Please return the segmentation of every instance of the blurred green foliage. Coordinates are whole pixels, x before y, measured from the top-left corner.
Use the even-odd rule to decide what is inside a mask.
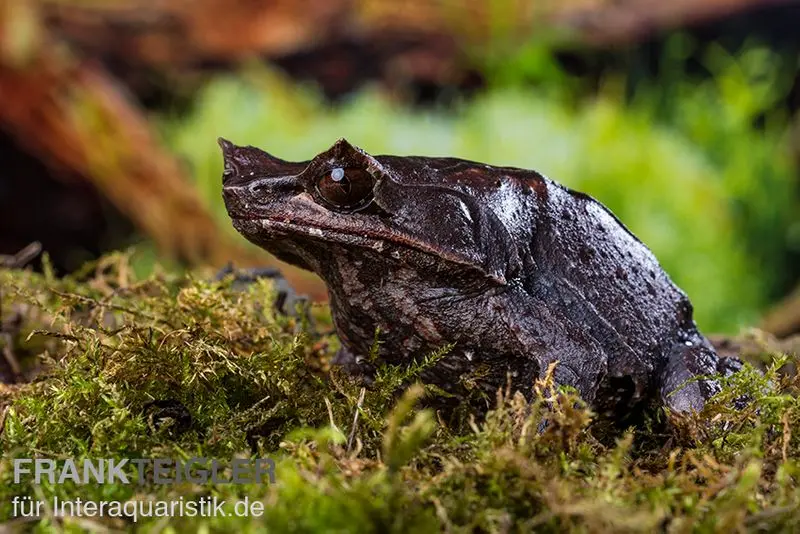
[[[701,328],[730,332],[755,321],[765,306],[787,288],[786,251],[799,250],[797,172],[786,143],[789,119],[776,105],[788,91],[787,70],[774,54],[759,47],[747,47],[734,56],[715,46],[704,52],[703,66],[711,76],[697,77],[686,73],[685,65],[693,45],[685,38],[677,37],[670,41],[656,81],[631,82],[621,77],[606,77],[599,91],[587,96],[580,81],[561,70],[539,43],[483,54],[479,59],[490,84],[485,92],[448,108],[412,108],[389,101],[376,90],[366,89],[339,106],[328,106],[313,88],[297,86],[258,65],[245,68],[239,76],[214,78],[200,94],[189,115],[170,115],[161,122],[168,142],[186,158],[209,205],[229,228],[220,197],[221,158],[215,139],[221,135],[239,144],[253,144],[285,159],[308,160],[342,136],[373,154],[452,156],[495,164],[535,169],[568,186],[589,193],[611,208],[632,231],[651,247],[667,271],[692,299]]]

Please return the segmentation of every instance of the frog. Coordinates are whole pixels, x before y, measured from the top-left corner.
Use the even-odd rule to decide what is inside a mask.
[[[234,227],[243,237],[285,262],[317,274],[327,287],[333,325],[342,347],[334,360],[367,377],[380,365],[422,365],[421,379],[458,400],[479,391],[489,396],[506,386],[530,395],[534,384],[548,376],[556,385],[575,389],[584,402],[606,413],[625,413],[637,406],[656,405],[675,413],[699,412],[720,389],[720,379],[741,369],[740,360],[720,357],[697,328],[690,299],[670,278],[650,249],[605,206],[587,194],[570,189],[533,170],[485,164],[451,157],[372,155],[342,138],[308,161],[286,161],[252,145],[240,146],[220,137],[223,160],[222,187],[225,206]],[[440,355],[429,367],[431,354]]]

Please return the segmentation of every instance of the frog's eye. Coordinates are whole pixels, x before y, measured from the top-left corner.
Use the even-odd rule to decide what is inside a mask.
[[[375,181],[372,175],[365,170],[358,168],[335,168],[318,178],[316,185],[317,193],[327,202],[336,208],[345,209],[358,209],[367,205],[372,198],[372,192]]]

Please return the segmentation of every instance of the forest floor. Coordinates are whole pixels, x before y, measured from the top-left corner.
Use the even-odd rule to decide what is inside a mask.
[[[312,323],[300,315],[283,315],[273,310],[274,288],[267,279],[244,287],[208,276],[175,274],[158,269],[146,278],[136,279],[126,254],[112,254],[65,279],[24,270],[0,270],[4,354],[13,361],[13,384],[0,385],[0,524],[13,529],[51,532],[140,530],[144,531],[407,532],[526,532],[531,530],[591,532],[796,531],[800,526],[800,404],[794,363],[784,354],[761,354],[762,362],[726,380],[723,390],[698,414],[676,417],[656,408],[637,425],[620,429],[602,423],[573,392],[555,389],[547,378],[534,385],[537,401],[528,404],[521,393],[505,391],[482,401],[491,411],[484,417],[471,417],[466,409],[450,418],[425,406],[439,392],[414,380],[439,354],[409,369],[383,367],[369,388],[329,365],[337,346],[326,307],[311,307]],[[37,457],[57,460],[158,458],[240,460],[271,458],[275,463],[274,481],[234,484],[211,480],[162,484],[152,475],[128,483],[77,483],[72,475],[59,482],[22,473],[15,484],[15,460]],[[53,499],[129,504],[122,513],[58,515]],[[185,503],[215,498],[224,512],[212,517],[189,513]],[[183,512],[147,513],[146,502],[183,503]],[[37,517],[23,517],[22,496],[44,503]]]

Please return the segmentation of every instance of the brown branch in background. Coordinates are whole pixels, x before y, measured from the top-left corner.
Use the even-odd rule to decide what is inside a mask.
[[[146,93],[153,81],[153,74],[191,84],[186,74],[212,66],[223,69],[253,58],[277,61],[300,77],[319,79],[327,94],[344,94],[373,76],[384,82],[395,76],[451,84],[458,58],[457,48],[438,17],[431,19],[433,24],[420,25],[418,20],[399,16],[400,24],[385,28],[365,15],[375,1],[325,0],[268,0],[257,2],[230,2],[226,0],[168,0],[164,1],[128,0],[91,4],[58,0],[46,0],[41,5],[48,27],[77,49],[108,64],[134,90]],[[412,5],[413,12],[423,15],[428,11]],[[393,4],[393,11],[408,11]]]
[[[269,263],[266,257],[239,247],[220,230],[187,178],[186,173],[175,157],[162,147],[141,109],[129,98],[127,92],[99,63],[79,58],[41,24],[35,3],[19,0],[7,0],[0,9],[0,101],[7,103],[0,108],[0,125],[12,134],[19,145],[54,168],[68,170],[91,182],[147,235],[151,237],[162,252],[193,264],[206,263],[221,265],[230,261],[246,265]],[[322,295],[319,284],[309,284],[309,279],[298,273],[287,273],[286,277],[298,290],[316,298]]]
[[[656,34],[687,27],[748,10],[752,8],[762,8],[770,5],[789,4],[794,0],[673,0],[669,1],[649,0],[636,0],[622,2],[607,0],[600,2],[583,2],[584,6],[571,8],[569,2],[565,3],[563,10],[552,17],[552,23],[573,35],[581,42],[595,46],[613,46],[638,42]]]
[[[786,337],[795,334],[800,333],[800,286],[794,292],[785,299],[766,315],[762,323],[761,328],[779,337]]]
[[[32,242],[14,255],[0,255],[0,268],[21,268],[28,264],[40,254],[42,250],[42,245],[38,242]],[[0,313],[0,319],[2,316]]]
[[[520,44],[533,37],[570,48],[576,45],[604,48],[633,44],[658,34],[766,7],[793,3],[789,0],[625,0],[505,0],[499,3],[486,0],[411,0],[400,4],[392,0],[335,0],[232,2],[225,0],[121,0],[89,3],[65,0],[44,0],[40,3],[49,30],[85,54],[103,62],[138,95],[158,95],[157,79],[187,91],[196,80],[189,75],[210,67],[227,69],[246,59],[257,58],[272,61],[297,78],[315,80],[329,97],[344,95],[368,81],[379,81],[393,94],[403,95],[410,88],[426,85],[471,88],[481,82],[471,57],[482,54],[488,43]]]
[[[192,262],[207,260],[221,263],[240,254],[221,239],[215,224],[188,183],[176,159],[161,148],[141,113],[125,96],[125,91],[110,78],[99,65],[80,60],[36,26],[36,18],[24,23],[31,27],[32,41],[25,53],[27,57],[13,56],[13,50],[4,49],[0,69],[0,99],[9,104],[0,108],[0,121],[28,151],[51,164],[72,170],[89,179],[159,245],[162,250],[173,251]],[[20,17],[36,15],[18,15],[26,10],[19,1],[20,11],[7,9],[1,22],[4,41],[12,40]]]
[[[388,32],[395,40],[403,35],[438,36],[445,35],[462,44],[480,45],[500,27],[511,35],[528,36],[538,33],[559,34],[573,41],[596,46],[610,46],[635,42],[655,34],[770,5],[791,4],[792,0],[676,0],[667,2],[656,0],[555,0],[490,2],[486,0],[411,0],[400,4],[392,0],[312,0],[305,2],[290,0],[267,0],[259,2],[230,2],[226,0],[124,0],[88,3],[59,0],[44,0],[41,5],[49,25],[67,40],[98,57],[104,56],[130,64],[180,68],[212,62],[232,62],[252,56],[271,58],[329,44],[347,37],[374,43]],[[453,48],[450,60],[456,60]]]
[[[224,0],[124,0],[91,3],[59,0],[45,0],[40,3],[48,25],[56,32],[86,52],[96,57],[109,56],[131,64],[156,66],[179,69],[205,62],[234,62],[256,54],[271,57],[309,47],[317,42],[324,42],[357,30],[352,23],[352,3],[348,0],[311,0],[300,2],[293,0],[274,0],[243,2]]]

